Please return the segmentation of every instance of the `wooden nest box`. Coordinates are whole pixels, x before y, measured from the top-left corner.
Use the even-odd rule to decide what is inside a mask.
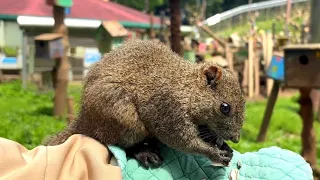
[[[63,43],[63,36],[62,34],[54,33],[44,33],[46,34],[42,34],[35,37],[35,56],[36,58],[45,59],[54,59],[63,57],[64,50]]]
[[[320,88],[320,44],[304,44],[300,45],[289,45],[284,47],[285,65],[285,86],[293,88]]]
[[[128,30],[122,26],[119,22],[115,21],[104,21],[98,29],[96,30],[95,37],[98,44],[99,51],[102,53],[106,53],[116,48],[121,45],[129,34]]]

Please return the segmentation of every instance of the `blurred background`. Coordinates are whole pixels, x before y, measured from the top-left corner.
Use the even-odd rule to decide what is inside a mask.
[[[206,61],[213,61],[225,68],[230,68],[234,73],[247,97],[245,122],[240,143],[230,145],[241,153],[258,150],[263,147],[278,146],[301,154],[313,167],[315,176],[319,175],[317,168],[320,161],[319,141],[316,137],[320,136],[319,94],[320,80],[320,45],[320,24],[317,19],[320,15],[320,2],[315,0],[113,0],[0,0],[0,136],[19,142],[30,149],[41,144],[45,137],[61,130],[76,117],[81,93],[82,81],[91,65],[100,60],[102,55],[120,46],[126,40],[131,38],[148,39],[156,39],[170,46],[172,50],[191,63],[202,63]]]

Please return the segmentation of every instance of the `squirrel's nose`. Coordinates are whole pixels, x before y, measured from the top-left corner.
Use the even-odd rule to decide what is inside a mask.
[[[233,136],[229,139],[234,143],[238,143],[240,140],[240,135],[234,135],[236,136]]]

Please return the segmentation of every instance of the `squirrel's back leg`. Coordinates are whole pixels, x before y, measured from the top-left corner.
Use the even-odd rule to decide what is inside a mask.
[[[125,147],[129,147],[141,141],[143,141],[148,134],[143,123],[139,119],[137,110],[133,101],[133,96],[118,84],[114,83],[105,83],[101,82],[93,84],[89,86],[85,87],[80,104],[81,104],[81,109],[76,120],[71,123],[63,132],[59,133],[51,139],[49,144],[55,144],[64,142],[67,138],[73,134],[82,134],[93,138],[99,141],[104,145],[115,144]]]

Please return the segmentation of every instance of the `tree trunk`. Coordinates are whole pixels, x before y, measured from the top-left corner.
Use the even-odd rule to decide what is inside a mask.
[[[149,2],[149,0],[144,0],[145,4],[144,11],[146,14],[149,10],[149,5],[150,7]]]
[[[178,0],[169,0],[170,4],[171,20],[170,28],[171,32],[171,47],[174,52],[180,55],[182,55],[181,48],[181,37],[180,26],[181,22],[180,5],[179,7],[180,1]]]
[[[54,116],[60,118],[64,116],[66,108],[67,100],[68,75],[70,65],[69,64],[67,54],[69,47],[68,32],[67,28],[64,23],[65,16],[64,9],[63,7],[55,6],[53,6],[53,15],[55,22],[53,32],[55,33],[59,33],[63,34],[63,38],[64,54],[62,58],[55,59],[55,66],[53,70],[54,78],[55,97],[54,98]]]
[[[150,23],[149,38],[151,39],[155,39],[154,24],[154,13],[152,12],[149,13],[150,19]]]

